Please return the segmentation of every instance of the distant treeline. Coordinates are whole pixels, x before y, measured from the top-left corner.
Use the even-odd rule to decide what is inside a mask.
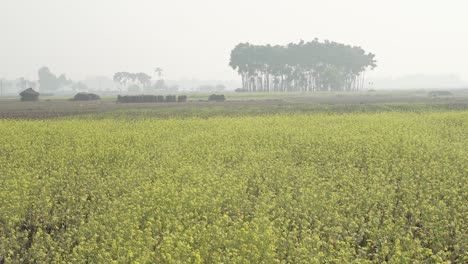
[[[118,95],[117,100],[118,102],[123,103],[153,103],[174,102],[186,102],[187,100],[187,96],[185,95],[178,95],[180,96],[172,95],[165,95],[167,96],[159,95],[128,95],[124,96]]]
[[[285,46],[259,45],[254,45],[247,43],[240,43],[231,51],[230,66],[242,76],[242,91],[264,92],[315,91],[353,91],[361,89],[364,85],[364,71],[377,67],[374,53],[367,53],[363,48],[327,41],[321,42],[316,39],[310,42],[291,43]]]

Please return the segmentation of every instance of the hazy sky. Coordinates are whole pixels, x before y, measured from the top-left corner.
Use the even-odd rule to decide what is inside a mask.
[[[468,80],[468,1],[464,0],[308,0],[229,0],[184,0],[0,0],[0,78],[15,78],[23,76],[37,80],[37,69],[45,64],[56,74],[63,73],[75,80],[92,75],[105,75],[111,77],[115,71],[140,71],[152,73],[155,67],[164,68],[166,78],[237,79],[237,75],[228,65],[230,50],[239,42],[282,44],[317,38],[358,45],[377,55],[378,67],[373,71],[372,76],[397,76],[416,73],[437,74],[459,74],[463,79]]]

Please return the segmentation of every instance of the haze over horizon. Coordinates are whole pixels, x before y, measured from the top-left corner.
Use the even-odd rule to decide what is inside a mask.
[[[464,16],[468,3],[462,0],[434,1],[415,0],[411,2],[400,0],[382,2],[367,0],[345,1],[316,1],[294,0],[286,2],[261,0],[253,1],[242,0],[229,2],[210,0],[193,1],[105,0],[96,1],[46,0],[37,1],[17,0],[5,0],[0,5],[3,11],[0,20],[1,47],[0,52],[0,78],[17,78],[22,76],[37,80],[37,69],[46,65],[56,74],[64,73],[72,79],[81,79],[95,75],[111,76],[118,71],[146,72],[153,75],[155,67],[163,67],[165,79],[191,78],[217,80],[238,80],[237,73],[228,66],[230,52],[238,42],[249,42],[255,44],[284,44],[317,38],[363,47],[367,51],[376,54],[378,67],[367,76],[372,77],[393,77],[415,74],[440,75],[457,75],[468,81],[468,30]]]

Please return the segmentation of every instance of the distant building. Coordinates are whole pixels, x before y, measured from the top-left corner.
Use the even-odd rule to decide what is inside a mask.
[[[32,89],[33,88],[28,88],[20,93],[21,99],[21,101],[38,101],[39,97],[40,94]]]

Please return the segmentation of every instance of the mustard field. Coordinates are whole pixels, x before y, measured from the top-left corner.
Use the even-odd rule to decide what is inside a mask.
[[[468,263],[468,111],[436,111],[419,113],[405,112],[334,114],[318,113],[287,113],[267,115],[199,118],[195,117],[162,119],[149,117],[119,118],[105,117],[97,119],[0,120],[0,263],[318,263]]]

